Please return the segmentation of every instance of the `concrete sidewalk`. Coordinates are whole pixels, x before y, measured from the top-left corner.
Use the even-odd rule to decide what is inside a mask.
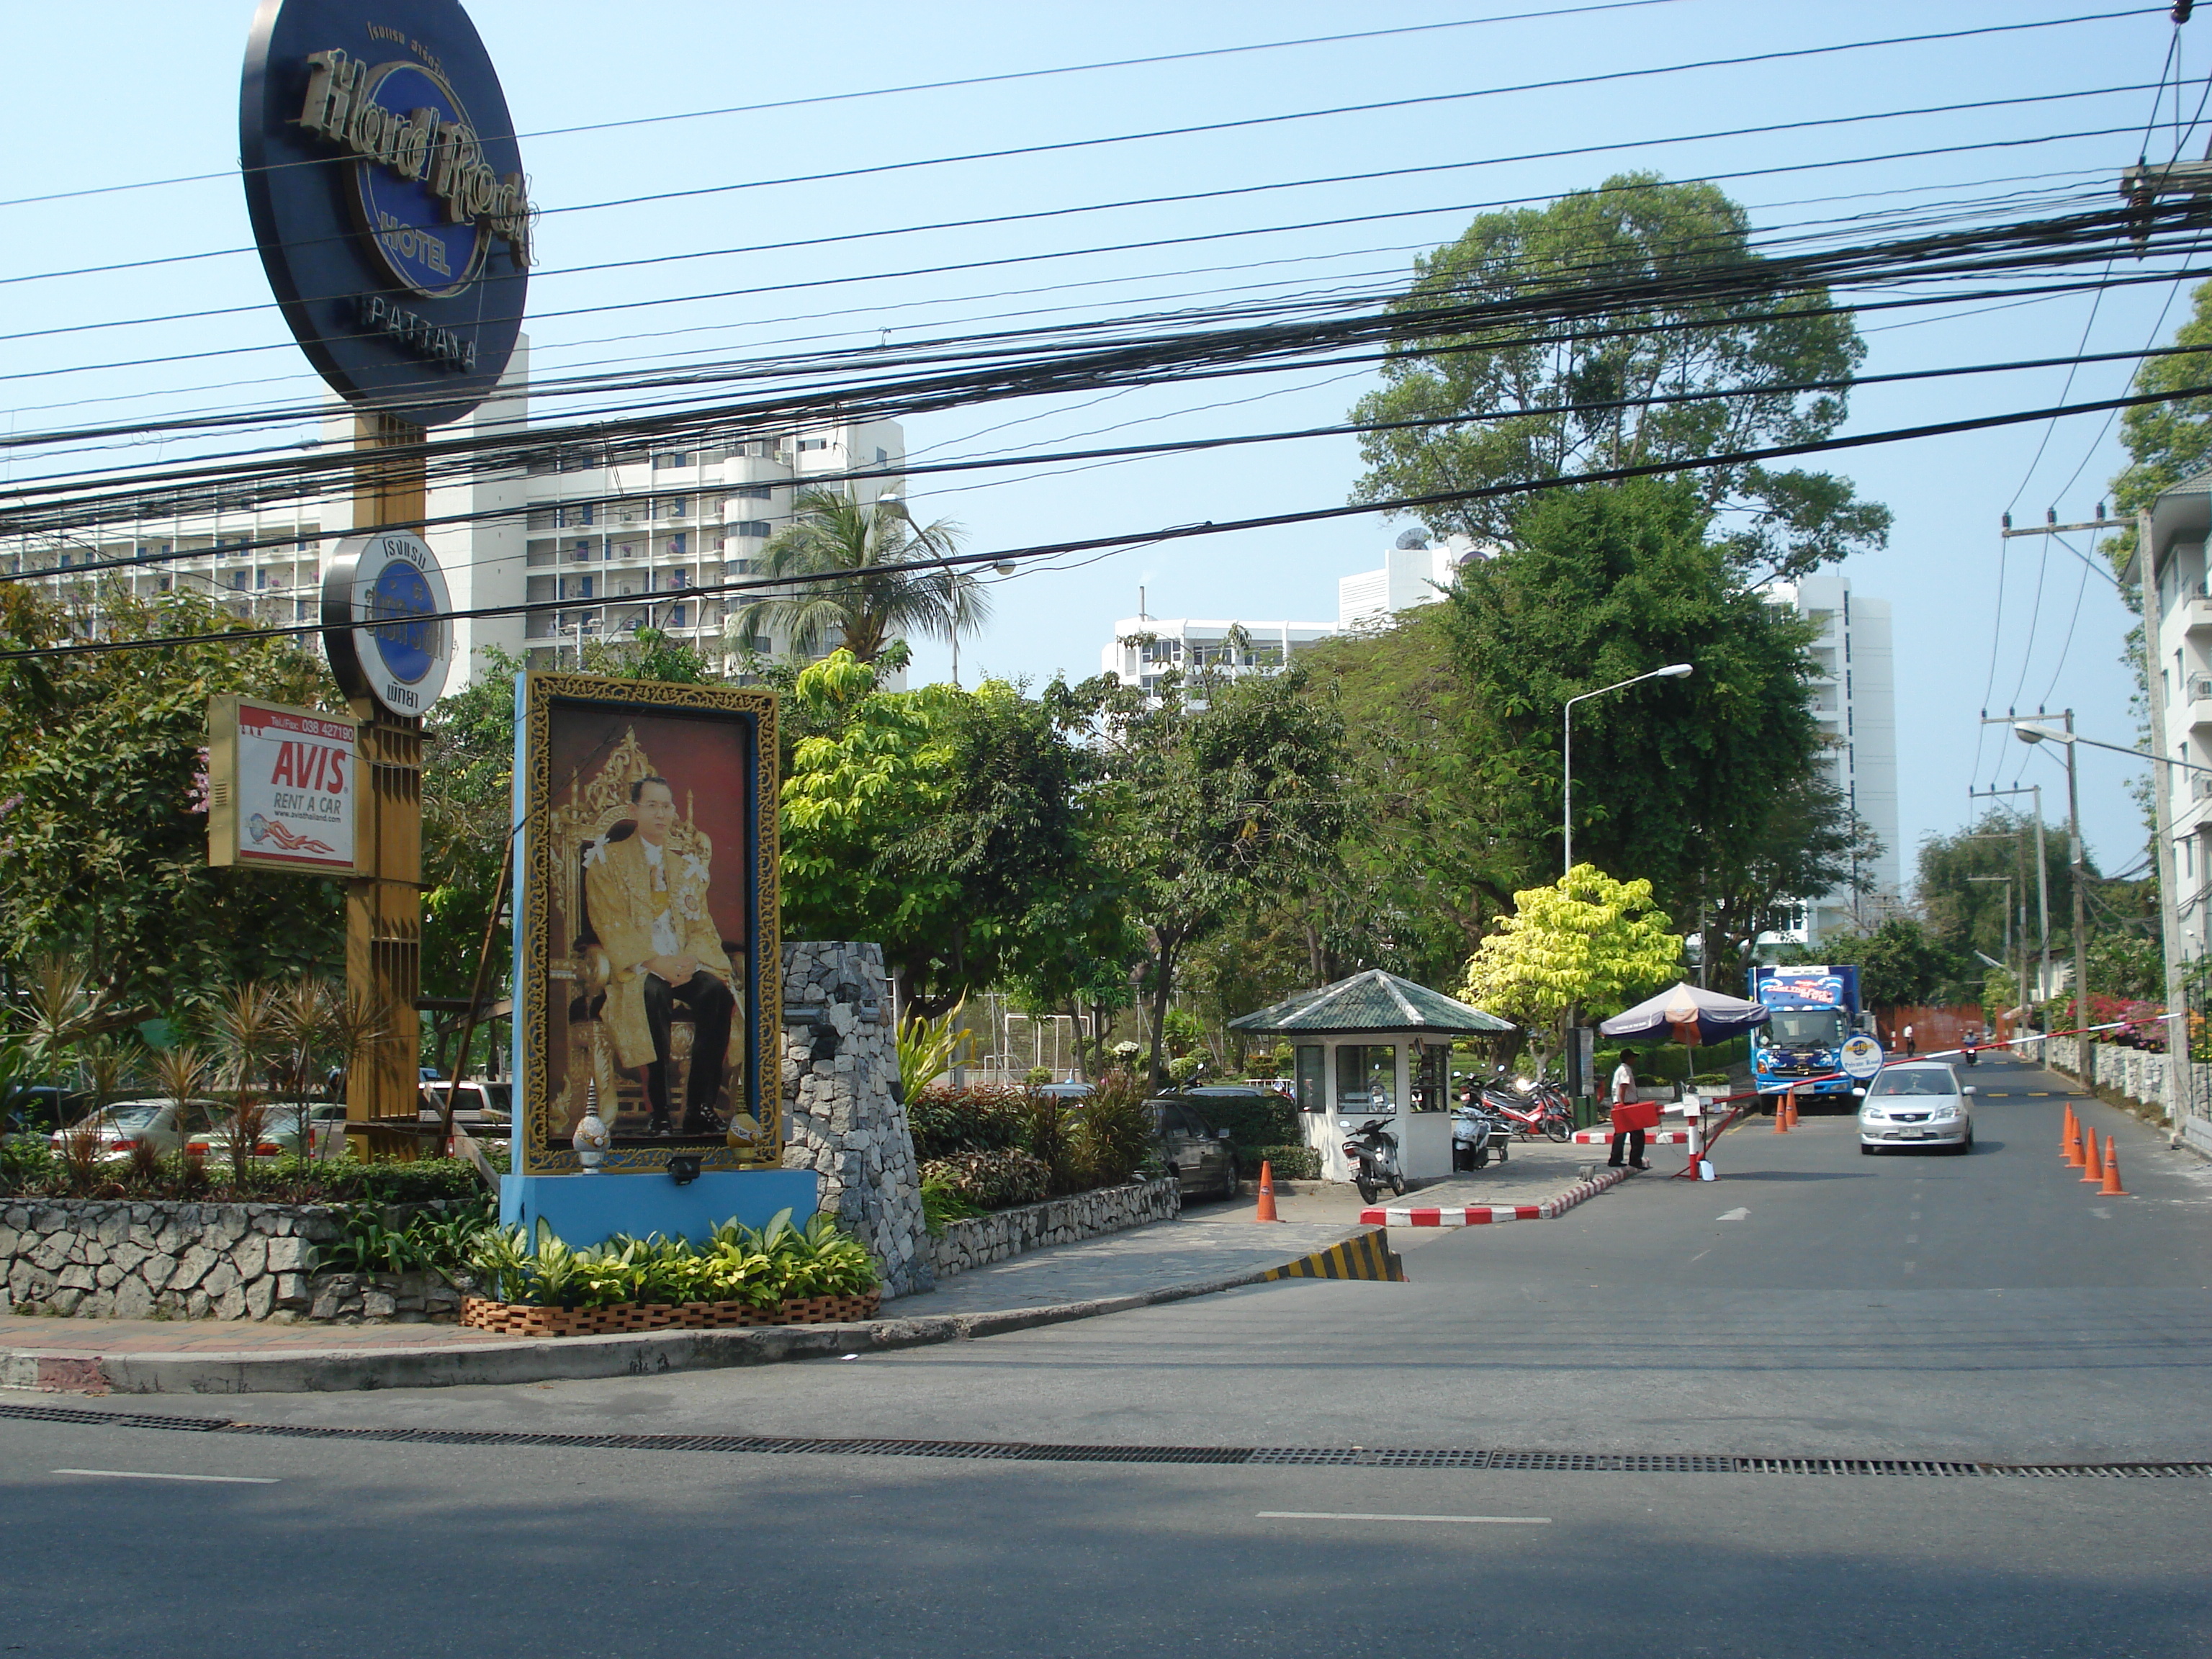
[[[0,1387],[99,1393],[230,1394],[497,1384],[758,1364],[799,1358],[846,1355],[965,1340],[1181,1300],[1261,1281],[1270,1271],[1370,1230],[1346,1218],[1258,1226],[1241,1210],[1162,1224],[1030,1253],[951,1278],[941,1289],[887,1304],[880,1319],[853,1323],[527,1340],[443,1324],[347,1326],[0,1317]]]

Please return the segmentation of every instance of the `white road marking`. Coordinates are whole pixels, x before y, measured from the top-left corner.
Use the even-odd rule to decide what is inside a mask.
[[[82,1468],[56,1468],[50,1473],[61,1475],[232,1484],[279,1484],[277,1478],[225,1476],[222,1475]]]
[[[1905,1242],[1916,1244],[1920,1242],[1917,1234],[1912,1235],[1908,1235]]]
[[[1727,1221],[1747,1219],[1748,1212],[1747,1207],[1740,1206],[1717,1217],[1717,1220]]]
[[[2102,1206],[2092,1206],[2091,1212],[2097,1218],[2110,1219],[2112,1213],[2109,1207]]]
[[[1414,1522],[1461,1524],[1552,1524],[1551,1517],[1543,1517],[1415,1514],[1259,1511],[1255,1518],[1343,1522]]]

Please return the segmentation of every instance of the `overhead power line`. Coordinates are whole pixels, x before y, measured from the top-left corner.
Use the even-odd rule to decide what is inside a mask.
[[[1208,521],[1136,532],[869,567],[694,584],[652,595],[659,601],[851,582],[856,578],[1163,544],[1205,537],[1378,514],[1400,513],[1510,495],[1730,466],[2039,422],[2057,415],[2090,414],[2212,394],[2212,383],[2154,393],[2018,411],[1679,459],[1594,470],[1571,475],[1223,521]],[[306,636],[322,632],[319,623],[226,629],[214,634],[84,641],[0,652],[0,662]],[[423,620],[463,620],[597,607],[573,598],[454,610],[433,614]]]
[[[1551,19],[1680,3],[1676,0],[1603,0],[1595,3],[1326,35],[976,76],[544,129],[497,136],[524,139],[566,136],[907,94],[1322,45],[1332,45],[1507,22]],[[83,188],[0,201],[0,209],[234,178],[238,170],[233,170]],[[267,173],[314,162],[290,162],[264,167]]]

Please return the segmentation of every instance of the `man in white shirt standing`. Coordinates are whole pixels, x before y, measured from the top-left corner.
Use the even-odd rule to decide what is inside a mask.
[[[686,1136],[721,1136],[728,1127],[715,1109],[723,1085],[734,1009],[734,974],[707,903],[709,874],[703,857],[670,849],[666,839],[678,821],[672,785],[663,778],[647,775],[631,786],[635,827],[619,825],[589,855],[586,872],[586,902],[592,927],[607,958],[610,974],[604,1013],[619,1066],[640,1073],[649,1106],[648,1134],[668,1137],[673,1130],[668,1086],[671,1024],[676,1003],[684,1004],[693,1021],[693,1041],[681,1133]]]

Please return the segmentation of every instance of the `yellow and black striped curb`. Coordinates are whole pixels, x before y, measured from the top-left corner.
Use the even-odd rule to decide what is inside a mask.
[[[1276,1280],[1293,1278],[1406,1282],[1407,1277],[1401,1259],[1389,1249],[1386,1229],[1376,1227],[1266,1272],[1263,1279]]]

